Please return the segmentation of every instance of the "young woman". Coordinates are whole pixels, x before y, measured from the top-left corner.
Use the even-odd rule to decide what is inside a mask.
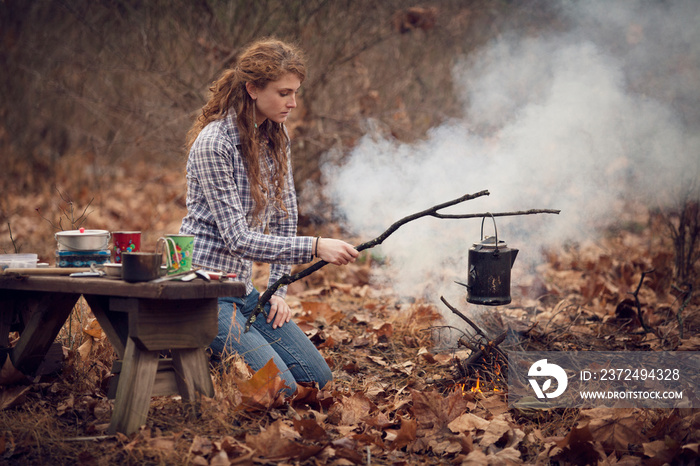
[[[294,322],[290,321],[291,311],[285,300],[286,288],[280,288],[266,306],[267,320],[258,318],[248,333],[244,332],[245,322],[257,303],[259,295],[251,280],[253,261],[271,263],[268,285],[290,271],[291,265],[309,262],[315,257],[337,265],[353,263],[359,252],[345,241],[328,238],[296,236],[298,212],[290,158],[290,142],[284,123],[296,105],[296,97],[306,72],[303,56],[294,46],[275,39],[264,39],[249,45],[240,55],[234,68],[225,71],[211,88],[211,96],[188,134],[189,155],[187,165],[187,212],[179,233],[194,235],[193,263],[205,269],[234,273],[246,284],[247,295],[242,298],[224,298],[219,300],[219,334],[210,346],[216,357],[240,354],[253,370],[258,370],[272,359],[279,369],[290,394],[296,390],[296,382],[317,382],[320,388],[332,379],[331,371],[319,352]]]

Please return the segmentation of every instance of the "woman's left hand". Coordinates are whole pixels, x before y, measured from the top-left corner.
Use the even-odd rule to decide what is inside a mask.
[[[269,301],[271,305],[270,309],[268,313],[267,322],[272,324],[272,328],[275,329],[290,321],[291,317],[291,309],[284,299],[274,294]]]

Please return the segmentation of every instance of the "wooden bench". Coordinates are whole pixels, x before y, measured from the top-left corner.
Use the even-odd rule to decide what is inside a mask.
[[[214,390],[204,349],[217,335],[218,297],[245,295],[245,284],[234,281],[205,281],[200,279],[185,283],[176,281],[133,283],[104,278],[80,278],[64,276],[32,276],[0,275],[0,348],[7,348],[10,328],[20,329],[20,338],[14,347],[6,350],[15,368],[28,375],[34,375],[81,295],[84,297],[115,350],[121,362],[109,432],[133,433],[146,422],[151,397],[154,393],[159,364],[166,374],[165,386],[177,389],[183,400],[195,412],[198,394],[213,397]],[[171,357],[166,363],[158,355],[169,350]],[[163,394],[163,389],[156,387],[156,394]]]

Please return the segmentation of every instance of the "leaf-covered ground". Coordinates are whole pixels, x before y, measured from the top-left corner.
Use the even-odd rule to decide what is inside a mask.
[[[371,277],[383,271],[366,256],[362,263],[345,268],[329,267],[292,286],[289,300],[296,312],[295,320],[318,346],[333,369],[335,379],[325,390],[302,386],[294,397],[286,400],[277,394],[282,384],[273,365],[252,374],[237,357],[230,357],[224,371],[214,370],[216,397],[202,399],[199,418],[190,421],[178,397],[154,397],[146,426],[132,436],[105,434],[113,404],[106,396],[114,353],[84,304],[76,306],[72,326],[66,325],[60,339],[64,350],[63,371],[28,382],[6,364],[0,376],[5,384],[0,397],[0,459],[7,464],[335,464],[694,464],[700,452],[700,412],[688,409],[614,409],[610,408],[543,410],[508,409],[506,383],[499,375],[505,371],[503,354],[509,350],[699,350],[697,299],[682,309],[683,339],[680,335],[677,312],[683,303],[674,294],[669,279],[672,258],[657,225],[650,220],[642,231],[615,231],[599,243],[548,253],[548,262],[535,273],[514,286],[514,304],[482,312],[465,303],[451,303],[486,334],[479,338],[465,321],[460,339],[442,339],[445,310],[419,300],[396,297],[391,290],[374,285]],[[652,332],[644,332],[631,294],[637,287],[642,319]],[[640,284],[641,273],[654,269]],[[482,357],[472,361],[475,351],[481,351]]]
[[[106,435],[113,404],[107,397],[114,352],[84,302],[78,304],[50,357],[63,366],[56,373],[29,380],[6,363],[0,366],[0,463],[5,464],[590,464],[697,464],[700,447],[698,410],[607,409],[520,410],[508,408],[504,353],[510,350],[571,350],[696,351],[700,348],[697,251],[689,276],[694,288],[675,282],[674,245],[662,219],[641,209],[634,222],[590,243],[549,250],[544,266],[512,282],[513,304],[486,310],[463,302],[450,302],[485,334],[481,336],[433,297],[429,301],[402,296],[373,278],[388,272],[369,256],[350,268],[325,268],[289,290],[296,318],[333,367],[335,381],[322,390],[304,386],[292,400],[279,398],[275,367],[252,374],[234,357],[223,372],[214,370],[216,397],[202,400],[199,419],[189,420],[178,397],[153,397],[147,424],[133,436]],[[656,100],[670,105],[688,126],[688,142],[696,135],[698,66],[691,27],[680,27],[696,15],[677,10],[694,2],[657,2],[623,15],[622,3],[578,2],[605,9],[598,15],[567,18],[557,2],[427,1],[425,7],[409,8],[403,1],[279,2],[279,8],[249,8],[251,2],[148,2],[134,9],[122,2],[0,2],[5,73],[0,140],[4,176],[0,177],[0,252],[36,252],[42,261],[54,264],[56,230],[83,227],[143,231],[143,248],[152,250],[158,237],[178,230],[185,208],[184,158],[179,157],[184,136],[211,80],[230,62],[237,47],[264,34],[297,38],[311,60],[304,95],[288,126],[293,137],[296,181],[303,184],[319,182],[321,161],[331,150],[346,154],[366,132],[368,121],[401,142],[419,139],[442,122],[463,116],[462,87],[452,73],[457,58],[480,52],[491,39],[514,36],[519,44],[554,33],[551,51],[580,20],[595,26],[583,45],[599,37],[601,57],[611,53],[614,76],[628,85],[620,100],[628,103],[628,92],[639,95],[645,105]],[[516,107],[539,95],[535,71],[552,70],[548,61],[530,60],[535,67],[508,74],[526,79],[494,93]],[[649,145],[660,148],[659,165],[684,166],[677,161],[683,153],[692,161],[692,144],[673,150],[671,127],[650,125],[642,118]],[[307,235],[337,236],[314,189],[300,201]],[[630,151],[611,158],[607,139],[600,149],[604,171],[617,172],[634,167],[646,139],[619,140]],[[496,122],[486,119],[483,137],[488,147],[497,141]],[[557,159],[568,152],[558,139],[541,143]],[[614,108],[611,114],[632,134],[634,117]],[[589,118],[598,128],[606,115],[596,107]],[[679,176],[659,190],[668,193],[683,185]],[[478,105],[465,123],[468,128],[479,126]],[[592,200],[576,190],[575,206]],[[698,241],[698,221],[685,239]],[[505,71],[521,62],[506,58]],[[508,121],[515,112],[499,111]],[[561,108],[571,114],[569,98]]]

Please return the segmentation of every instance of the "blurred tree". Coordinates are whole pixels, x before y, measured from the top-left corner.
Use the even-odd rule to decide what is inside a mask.
[[[310,71],[299,106],[288,124],[294,135],[294,159],[299,180],[318,179],[319,157],[333,147],[345,151],[364,133],[368,118],[387,133],[404,140],[419,138],[431,127],[461,112],[451,90],[451,69],[455,55],[468,52],[498,32],[499,24],[513,17],[525,25],[540,24],[549,14],[541,0],[518,2],[478,0],[427,0],[417,7],[402,0],[255,0],[148,0],[95,1],[91,0],[6,0],[0,3],[0,63],[5,71],[0,78],[0,145],[6,158],[22,164],[30,163],[37,176],[26,183],[51,180],[56,164],[65,153],[85,153],[83,170],[90,170],[89,179],[100,180],[140,159],[156,165],[183,163],[182,145],[185,133],[206,98],[208,87],[221,71],[232,64],[240,47],[260,36],[271,35],[298,42],[308,54]],[[25,191],[37,188],[26,184]]]

